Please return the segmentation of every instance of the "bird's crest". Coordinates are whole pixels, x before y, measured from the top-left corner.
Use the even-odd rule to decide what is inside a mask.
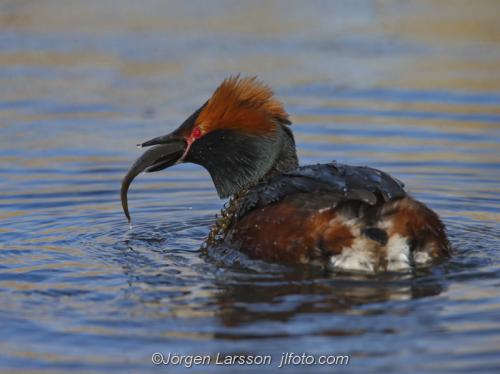
[[[220,129],[237,130],[256,135],[266,135],[274,133],[277,128],[277,123],[286,124],[291,124],[281,102],[274,98],[274,94],[272,90],[262,82],[255,77],[245,77],[241,79],[239,75],[224,80],[216,90],[203,108],[196,121],[197,125],[207,132]]]

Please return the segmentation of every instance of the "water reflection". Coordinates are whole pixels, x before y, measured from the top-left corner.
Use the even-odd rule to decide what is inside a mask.
[[[265,338],[276,337],[276,333],[268,335],[265,325],[260,328],[259,322],[273,321],[292,322],[299,316],[309,315],[314,322],[310,324],[310,330],[292,331],[286,329],[278,336],[289,336],[305,334],[338,336],[366,334],[367,330],[352,329],[352,325],[344,327],[331,322],[331,317],[337,314],[355,314],[359,315],[376,313],[371,309],[363,311],[362,306],[394,300],[408,300],[439,295],[444,289],[443,281],[438,279],[414,279],[411,275],[405,276],[398,275],[378,277],[357,276],[326,276],[319,279],[316,272],[306,273],[302,270],[270,279],[256,277],[230,282],[224,279],[216,284],[220,290],[216,298],[219,309],[217,314],[224,326],[233,327],[255,325],[251,333],[247,333],[245,337]],[[383,309],[377,313],[386,313]]]

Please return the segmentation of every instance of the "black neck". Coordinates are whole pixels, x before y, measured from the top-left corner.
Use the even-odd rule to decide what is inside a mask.
[[[293,171],[298,167],[298,160],[296,152],[295,143],[294,137],[292,131],[287,127],[283,126],[281,129],[282,133],[280,151],[271,168],[264,176],[261,180],[265,180],[270,179],[275,176],[281,174]]]
[[[292,171],[298,167],[298,163],[292,131],[285,126],[279,125],[278,131],[270,137],[250,135],[234,130],[216,130],[193,143],[185,161],[196,163],[205,167],[209,172],[220,197],[225,198],[235,194],[256,184],[260,181],[270,178],[281,173]]]

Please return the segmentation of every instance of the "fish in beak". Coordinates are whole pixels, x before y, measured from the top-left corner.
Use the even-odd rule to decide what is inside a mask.
[[[147,147],[152,146],[152,148],[148,149],[143,155],[136,160],[123,179],[121,187],[121,201],[123,210],[130,224],[131,221],[128,206],[127,193],[130,185],[136,176],[142,172],[154,172],[162,170],[182,161],[187,148],[186,140],[182,137],[171,134],[158,137],[138,145],[140,147]]]

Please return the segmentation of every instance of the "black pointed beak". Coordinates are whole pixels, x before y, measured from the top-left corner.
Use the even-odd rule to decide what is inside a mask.
[[[180,161],[186,149],[186,141],[182,138],[171,134],[158,137],[138,145],[141,147],[154,146],[146,151],[142,156],[137,159],[125,176],[122,181],[121,190],[121,200],[124,213],[130,223],[131,218],[129,213],[128,206],[127,193],[130,185],[136,176],[143,171],[148,172],[153,172],[162,170],[175,164]]]

